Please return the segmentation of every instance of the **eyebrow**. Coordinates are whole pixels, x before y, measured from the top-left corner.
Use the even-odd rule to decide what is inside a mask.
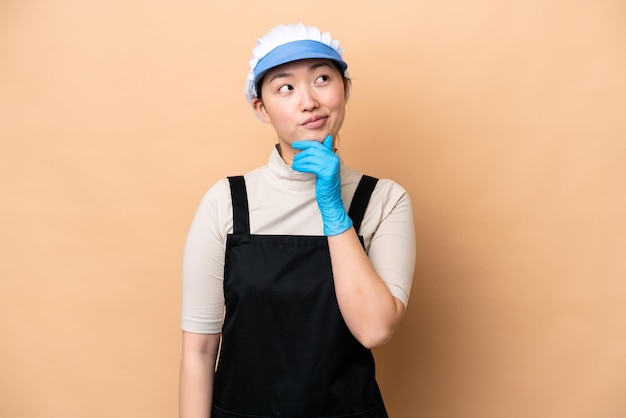
[[[273,74],[267,82],[271,82],[276,79],[281,78],[285,78],[293,76],[293,73],[289,72],[281,72]],[[330,64],[326,62],[315,62],[309,66],[308,71],[311,72],[321,67],[327,67],[332,68]]]

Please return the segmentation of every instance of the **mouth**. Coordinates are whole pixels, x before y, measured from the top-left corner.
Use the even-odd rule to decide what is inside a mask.
[[[304,121],[301,125],[302,126],[311,129],[316,129],[322,127],[325,123],[327,116],[312,116]]]

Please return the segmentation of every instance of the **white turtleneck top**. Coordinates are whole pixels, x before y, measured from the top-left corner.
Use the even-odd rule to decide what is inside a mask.
[[[223,280],[226,237],[232,232],[233,224],[232,203],[228,179],[222,179],[207,191],[200,203],[187,236],[183,257],[182,330],[195,333],[210,334],[221,332],[224,308]],[[248,195],[251,234],[266,235],[323,235],[323,224],[315,196],[315,178],[313,174],[294,171],[284,163],[276,148],[271,153],[268,164],[244,175]],[[413,276],[415,259],[415,237],[410,199],[404,188],[391,180],[381,179],[377,184],[365,213],[359,235],[363,236],[366,251],[373,266],[393,295],[407,305]],[[345,165],[342,160],[341,169],[342,195],[344,206],[348,209],[356,188],[361,178],[361,173]]]

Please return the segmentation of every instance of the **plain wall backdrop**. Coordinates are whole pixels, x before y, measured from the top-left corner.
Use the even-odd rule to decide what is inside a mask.
[[[188,226],[204,191],[221,177],[243,173],[266,162],[275,140],[271,127],[258,122],[243,98],[243,86],[254,41],[276,24],[302,21],[330,31],[345,49],[354,82],[340,145],[344,160],[364,173],[394,179],[408,188],[414,206],[418,249],[415,277],[407,314],[390,345],[376,351],[380,385],[392,418],[620,418],[626,415],[626,61],[626,3],[620,0],[418,1],[219,2],[206,0],[164,1],[1,0],[0,17],[0,416],[15,418],[177,417],[181,256]]]

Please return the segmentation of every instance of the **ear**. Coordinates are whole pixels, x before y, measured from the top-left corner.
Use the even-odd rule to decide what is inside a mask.
[[[253,109],[257,115],[260,119],[267,123],[271,123],[271,119],[266,109],[262,100],[258,98],[253,98],[251,102]]]
[[[346,103],[348,102],[350,94],[351,88],[351,80],[346,78],[344,78],[344,94]]]

